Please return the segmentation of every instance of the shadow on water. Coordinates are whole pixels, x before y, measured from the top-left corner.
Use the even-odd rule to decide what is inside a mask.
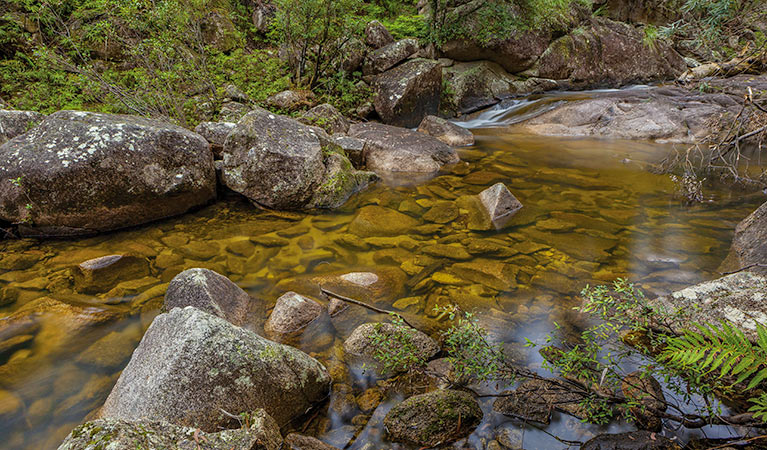
[[[349,272],[374,272],[384,281],[378,305],[429,318],[435,305],[453,303],[477,313],[482,324],[530,367],[540,371],[541,358],[522,347],[526,337],[541,344],[556,322],[575,333],[584,325],[572,310],[578,303],[577,293],[587,284],[607,283],[618,277],[630,277],[651,293],[662,293],[716,276],[716,268],[726,254],[735,225],[764,200],[721,189],[709,192],[714,201],[686,208],[673,198],[674,187],[668,178],[643,171],[642,163],[660,158],[669,150],[668,146],[644,142],[546,138],[511,134],[502,126],[563,99],[561,95],[516,103],[478,114],[463,123],[474,128],[478,144],[459,151],[463,161],[421,185],[380,183],[358,195],[340,210],[315,214],[260,212],[239,199],[230,199],[185,216],[126,231],[73,241],[0,241],[0,290],[2,301],[0,335],[0,449],[55,449],[68,432],[100,406],[142,335],[161,307],[165,286],[179,271],[202,266],[226,275],[271,308],[278,296],[289,290],[317,296],[317,279]],[[356,323],[382,320],[382,316],[359,311],[327,324],[296,344],[328,365],[334,380],[334,395],[307,423],[296,427],[342,448],[402,448],[385,440],[381,418],[399,398],[396,393],[371,410],[362,411],[360,396],[375,383],[346,366],[341,344]],[[547,433],[582,442],[600,432],[632,429],[623,422],[604,428],[586,425],[571,416],[557,414],[545,432],[493,413],[490,400],[482,400],[485,420],[468,440],[469,447],[482,448],[500,433],[527,448],[566,448]],[[78,294],[72,280],[72,267],[85,260],[115,253],[140,255],[150,261],[150,270],[96,295]],[[526,207],[501,230],[474,230],[467,226],[471,212],[455,207],[461,196],[476,194],[502,181]],[[372,204],[398,213],[356,234],[349,229],[359,210]],[[250,325],[261,333],[267,310]]]

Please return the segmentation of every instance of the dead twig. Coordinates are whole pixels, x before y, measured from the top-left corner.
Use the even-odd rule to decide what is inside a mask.
[[[412,328],[418,330],[418,328],[413,325],[406,320],[402,315],[394,311],[378,308],[364,302],[340,295],[328,290],[321,286],[320,285],[320,289],[323,294],[327,296],[336,298],[345,302],[349,303],[366,308],[375,312],[383,314],[395,315],[396,316],[403,320],[403,322]]]

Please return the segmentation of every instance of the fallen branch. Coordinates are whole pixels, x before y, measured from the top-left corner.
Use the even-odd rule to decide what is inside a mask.
[[[402,315],[394,311],[378,308],[364,302],[340,295],[328,290],[321,286],[320,287],[320,292],[327,296],[336,298],[345,302],[349,303],[366,308],[375,312],[383,314],[394,315],[398,317],[403,320],[403,322],[412,328],[418,330],[418,328],[413,325],[406,320]]]
[[[754,264],[751,264],[736,270],[728,272],[721,272],[721,275],[730,275],[744,271],[748,270],[755,267],[762,268],[767,268],[767,264],[756,263],[752,263]]]

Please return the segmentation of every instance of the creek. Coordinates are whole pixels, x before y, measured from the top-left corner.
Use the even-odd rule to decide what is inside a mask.
[[[0,326],[0,449],[55,449],[71,429],[100,407],[150,322],[160,312],[165,286],[176,274],[188,268],[205,267],[224,274],[270,308],[286,290],[316,295],[316,278],[354,272],[376,272],[382,285],[378,305],[429,318],[435,305],[458,304],[462,309],[476,312],[482,324],[512,353],[533,369],[540,370],[541,356],[523,347],[526,338],[541,344],[557,322],[568,333],[577,333],[585,324],[573,311],[581,288],[627,276],[648,293],[660,294],[718,276],[717,267],[726,255],[735,226],[765,199],[716,186],[706,188],[707,202],[683,206],[669,177],[647,172],[643,163],[660,160],[673,147],[650,142],[538,137],[516,133],[509,125],[541,109],[588,93],[548,95],[510,102],[466,118],[462,123],[475,133],[476,145],[458,150],[462,161],[422,184],[380,183],[357,195],[338,211],[307,213],[259,211],[239,198],[229,197],[193,213],[133,229],[83,239],[60,241],[0,240],[0,317],[29,316],[33,325],[21,327]],[[334,394],[327,406],[295,427],[339,447],[404,448],[386,441],[380,421],[397,396],[366,415],[354,401],[366,386],[344,367],[342,345],[347,332],[342,324],[295,344],[324,362],[334,376]],[[85,260],[112,254],[133,254],[149,259],[150,270],[98,294],[78,294],[72,281],[72,268]],[[525,205],[502,229],[478,230],[468,226],[472,214],[455,206],[460,196],[476,194],[500,181]],[[482,401],[485,419],[468,441],[481,449],[501,430],[526,448],[567,448],[544,432],[492,412],[492,401]],[[584,442],[598,432],[632,430],[626,422],[604,427],[584,425],[577,419],[557,412],[547,432]],[[349,229],[361,208],[372,205],[398,212],[371,227]],[[59,306],[34,314],[47,296],[78,307],[77,311]],[[355,320],[380,321],[383,317],[360,310]],[[265,316],[253,318],[251,328],[261,333]]]

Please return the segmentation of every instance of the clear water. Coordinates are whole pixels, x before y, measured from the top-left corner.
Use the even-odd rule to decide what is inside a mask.
[[[457,303],[464,309],[476,311],[491,333],[537,371],[542,359],[535,353],[524,354],[524,338],[542,343],[555,321],[574,333],[583,325],[571,308],[579,303],[577,293],[587,284],[603,283],[628,276],[649,292],[662,293],[717,276],[717,267],[726,254],[735,225],[765,199],[717,187],[708,189],[709,202],[686,208],[674,196],[674,187],[668,178],[643,171],[643,162],[660,159],[670,147],[647,142],[546,138],[513,134],[507,126],[528,105],[519,101],[512,111],[498,109],[473,116],[468,122],[477,136],[477,145],[460,150],[462,161],[428,182],[416,186],[378,184],[356,196],[340,210],[317,214],[263,212],[234,197],[185,216],[125,231],[71,241],[0,241],[0,298],[15,301],[0,308],[0,343],[17,338],[0,352],[0,449],[54,449],[71,429],[99,408],[147,327],[160,308],[166,283],[185,268],[206,267],[226,275],[266,305],[264,315],[252,318],[251,327],[259,333],[270,307],[287,289],[316,296],[318,277],[371,270],[392,282],[382,292],[378,305],[428,319],[435,304]],[[356,408],[354,400],[368,386],[344,368],[341,346],[347,331],[342,323],[326,328],[322,339],[305,339],[296,344],[330,366],[335,381],[333,398],[294,427],[344,448],[401,448],[385,440],[381,423],[384,413],[400,398],[395,392],[368,416]],[[547,434],[583,441],[600,432],[632,429],[622,422],[607,428],[588,426],[567,415],[557,414],[545,432],[491,412],[491,400],[482,401],[486,420],[464,444],[482,449],[504,428],[528,449],[568,447]],[[526,207],[502,230],[471,231],[465,209],[447,223],[434,223],[430,209],[456,203],[461,196],[476,194],[497,182],[503,182]],[[71,269],[84,260],[117,253],[145,256],[152,268],[137,279],[127,279],[108,293],[85,295],[75,292]],[[403,213],[416,222],[393,236],[359,237],[348,230],[362,206],[376,205]],[[29,315],[47,296],[78,308],[56,307],[46,313]],[[502,255],[476,253],[486,244],[513,250]],[[453,255],[435,256],[435,244],[453,245]],[[362,309],[353,320],[381,320]],[[730,430],[707,430],[717,435]],[[406,284],[417,276],[421,282]]]

